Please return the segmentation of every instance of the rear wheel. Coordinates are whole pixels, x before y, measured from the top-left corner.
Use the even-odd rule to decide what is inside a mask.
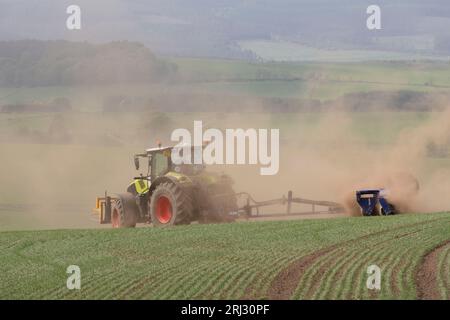
[[[111,213],[111,220],[113,228],[131,228],[136,226],[137,220],[138,210],[134,196],[130,194],[122,194],[117,196],[117,200],[112,204]]]
[[[161,227],[176,225],[188,224],[191,222],[193,210],[192,200],[186,192],[180,187],[174,183],[164,182],[157,186],[151,197],[150,204],[150,214],[151,220],[154,226]]]

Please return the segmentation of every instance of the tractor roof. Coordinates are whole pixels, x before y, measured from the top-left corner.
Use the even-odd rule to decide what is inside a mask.
[[[154,148],[146,149],[146,153],[156,153],[163,152],[167,150],[171,150],[175,148],[183,148],[188,147],[192,148],[196,148],[198,147],[196,145],[184,144],[182,144],[182,145],[161,147],[159,146]],[[206,144],[199,146],[198,146],[199,148],[203,148],[205,145]]]
[[[161,152],[168,150],[170,150],[174,147],[156,147],[154,148],[146,149],[147,154],[148,153],[152,153]]]

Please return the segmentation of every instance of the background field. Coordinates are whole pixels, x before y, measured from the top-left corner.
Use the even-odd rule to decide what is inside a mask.
[[[450,64],[445,62],[374,62],[352,63],[256,63],[234,60],[181,58],[166,58],[176,65],[178,77],[170,83],[91,86],[73,86],[21,88],[0,88],[0,103],[46,102],[50,99],[60,96],[68,97],[77,110],[92,111],[100,110],[105,96],[121,94],[148,97],[160,94],[223,94],[247,96],[328,100],[337,98],[347,93],[383,90],[407,90],[433,92],[450,89]]]
[[[444,55],[440,56],[425,56],[422,51],[418,53],[410,52],[402,52],[373,50],[352,50],[320,49],[294,42],[275,40],[252,40],[248,41],[242,41],[238,42],[239,47],[244,50],[248,50],[252,52],[259,58],[265,61],[293,61],[316,62],[349,62],[374,61],[407,61],[424,59],[433,60],[448,60],[448,57]],[[417,45],[419,39],[409,39],[409,41]],[[395,42],[395,37],[390,38],[380,39]]]
[[[78,230],[0,233],[0,267],[2,271],[0,286],[0,298],[5,299],[250,299],[310,299],[314,298],[355,299],[414,299],[436,291],[440,299],[448,298],[450,287],[448,268],[449,246],[440,251],[437,262],[433,265],[437,286],[423,290],[423,280],[418,276],[424,263],[424,256],[437,246],[449,241],[450,213],[368,218],[344,218],[329,220],[313,220],[274,222],[247,222],[219,225],[200,225],[162,229],[148,228],[121,230]],[[74,264],[81,267],[82,289],[78,291],[66,290],[66,267]],[[367,266],[377,264],[382,270],[381,291],[370,291],[366,289]]]

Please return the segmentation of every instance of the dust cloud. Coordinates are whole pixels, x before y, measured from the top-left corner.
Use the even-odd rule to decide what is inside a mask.
[[[361,116],[343,111],[321,113],[308,132],[302,130],[302,125],[308,125],[304,118],[309,116],[300,114],[294,117],[293,124],[298,123],[293,130],[281,132],[280,170],[278,175],[270,177],[259,176],[256,169],[237,168],[229,169],[230,174],[237,176],[237,188],[248,191],[262,199],[277,198],[291,190],[298,196],[311,199],[336,201],[343,204],[351,214],[359,214],[359,209],[355,202],[355,191],[361,189],[376,189],[383,188],[387,190],[389,198],[399,211],[403,213],[445,211],[450,209],[450,170],[445,164],[445,158],[431,157],[429,145],[448,145],[450,137],[450,111],[432,113],[427,120],[415,125],[402,128],[395,136],[379,139],[376,135],[383,136],[385,128],[384,122],[400,116],[394,112],[387,112],[380,114],[365,113]],[[355,130],[355,126],[364,126],[368,124],[359,121],[380,121],[375,127],[379,128],[369,138],[360,133],[365,130]]]
[[[19,228],[99,227],[97,221],[90,215],[96,196],[102,195],[105,190],[112,192],[124,192],[128,184],[136,174],[132,160],[132,155],[154,145],[158,138],[165,144],[170,144],[170,128],[192,128],[194,120],[203,120],[206,127],[222,129],[231,128],[280,129],[280,169],[278,175],[262,177],[259,173],[260,166],[241,165],[215,166],[209,169],[227,173],[234,179],[236,192],[247,191],[257,200],[280,198],[290,190],[298,197],[320,200],[336,201],[345,205],[349,213],[356,213],[354,198],[355,189],[386,188],[393,203],[403,212],[428,212],[450,210],[450,171],[445,158],[430,157],[429,145],[448,145],[450,137],[450,111],[430,112],[426,119],[412,125],[408,125],[393,133],[388,132],[406,113],[384,112],[350,113],[336,107],[337,111],[278,114],[263,112],[257,101],[246,100],[246,113],[209,112],[183,113],[179,112],[113,113],[109,114],[93,113],[83,117],[78,114],[67,115],[66,121],[71,139],[70,143],[47,144],[3,143],[0,176],[3,186],[0,195],[0,205],[22,209],[14,214],[27,216]],[[113,144],[102,143],[105,136],[115,140]],[[213,105],[212,110],[220,109],[221,105]],[[416,181],[421,185],[417,191]],[[158,128],[157,123],[165,123]]]

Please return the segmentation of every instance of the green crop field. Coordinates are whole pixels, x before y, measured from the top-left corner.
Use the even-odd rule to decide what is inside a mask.
[[[135,229],[72,230],[0,232],[0,299],[150,299],[311,299],[315,298],[352,299],[413,299],[434,294],[441,299],[449,298],[450,213],[438,213],[366,218],[342,218],[327,220],[310,220],[255,222],[242,222],[218,225],[194,225],[161,229],[148,227]],[[68,290],[66,286],[68,265],[78,265],[81,270],[81,290]],[[381,290],[367,290],[367,267],[377,265],[381,270]],[[424,280],[421,273],[423,268],[435,275],[430,284]],[[433,260],[428,259],[433,255],[438,256]]]

